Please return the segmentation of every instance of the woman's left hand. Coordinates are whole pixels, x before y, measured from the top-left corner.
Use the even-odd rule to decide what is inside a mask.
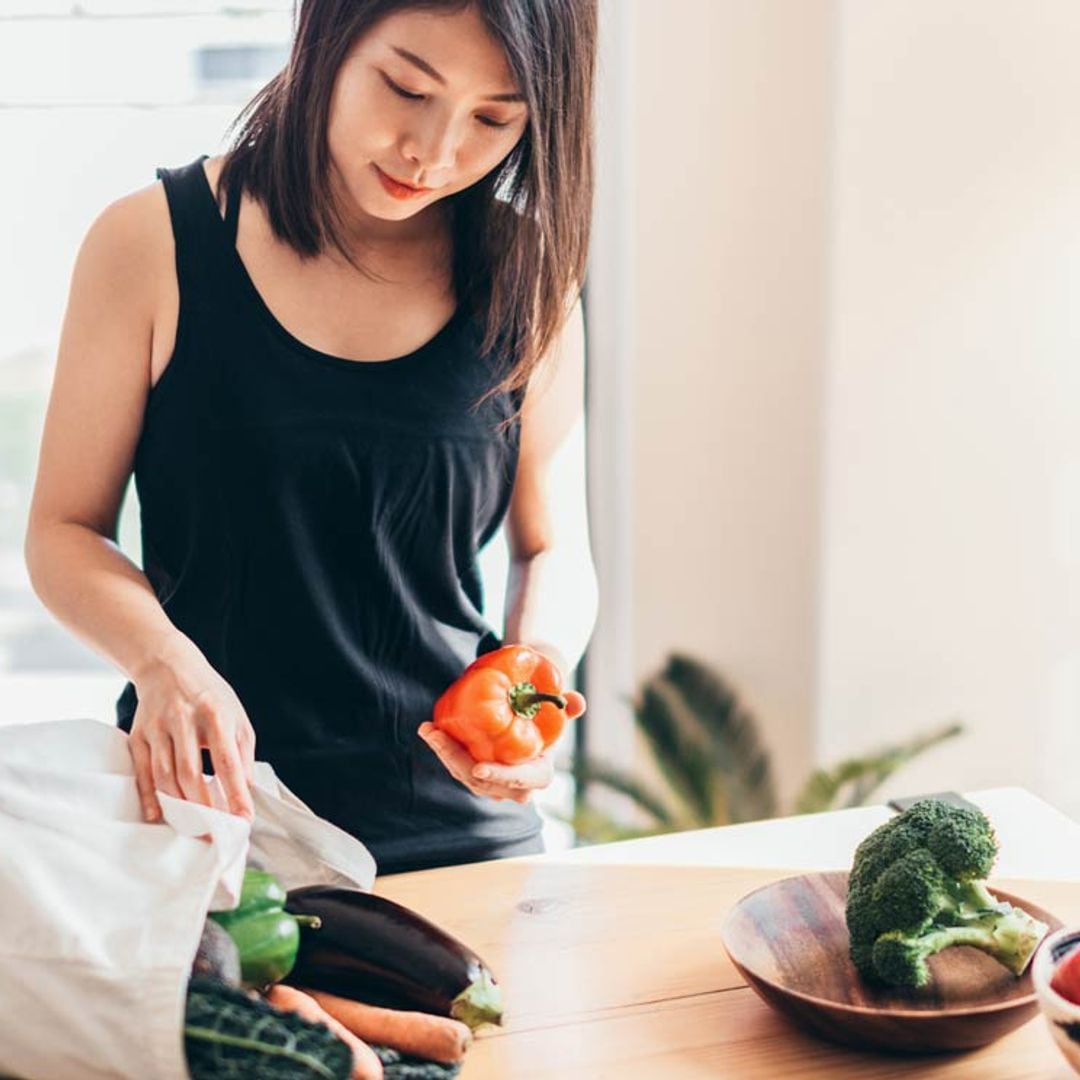
[[[504,765],[494,762],[476,762],[467,749],[450,736],[440,731],[430,722],[425,722],[418,728],[418,733],[454,777],[475,794],[499,800],[510,799],[523,804],[529,801],[532,791],[546,788],[554,779],[554,765],[550,752],[546,751],[536,758],[519,765]]]

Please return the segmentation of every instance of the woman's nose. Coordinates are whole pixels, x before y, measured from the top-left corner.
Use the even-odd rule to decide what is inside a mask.
[[[453,118],[439,118],[433,116],[410,132],[403,146],[403,152],[407,159],[418,165],[423,171],[423,183],[431,183],[432,175],[452,170],[456,162],[459,139],[459,126]]]

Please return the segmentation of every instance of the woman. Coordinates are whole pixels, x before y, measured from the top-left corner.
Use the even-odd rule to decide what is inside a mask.
[[[584,348],[579,292],[584,273],[592,191],[591,126],[596,0],[476,0],[472,3],[304,0],[289,64],[240,114],[229,153],[158,172],[162,181],[110,204],[90,228],[75,265],[25,546],[33,586],[56,617],[130,676],[118,706],[147,820],[161,816],[155,791],[209,804],[204,767],[219,775],[232,812],[252,816],[249,786],[256,752],[315,811],[363,840],[384,873],[541,851],[541,821],[529,796],[554,778],[550,752],[524,765],[483,767],[429,723],[433,702],[475,657],[504,643],[525,641],[554,658],[567,676],[584,650],[597,610],[587,530],[582,439]],[[485,622],[477,553],[503,525],[512,558],[502,636]],[[141,501],[144,575],[114,545],[123,491],[132,471]],[[549,483],[557,459],[573,480]]]

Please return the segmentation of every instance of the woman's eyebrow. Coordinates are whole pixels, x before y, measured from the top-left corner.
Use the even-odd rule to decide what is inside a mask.
[[[446,79],[431,65],[425,60],[408,50],[395,46],[391,46],[392,50],[402,58],[415,66],[442,85],[446,86]],[[503,102],[525,102],[524,94],[516,93],[488,95],[484,100]]]

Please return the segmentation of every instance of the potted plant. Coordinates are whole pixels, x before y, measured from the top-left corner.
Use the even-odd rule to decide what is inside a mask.
[[[573,817],[563,819],[573,826],[578,844],[590,844],[783,816],[772,775],[769,755],[760,737],[754,717],[742,705],[723,676],[703,662],[682,653],[672,653],[661,671],[644,682],[633,705],[636,725],[643,734],[663,783],[658,790],[631,773],[586,755],[577,765],[578,792]],[[871,794],[899,768],[928,749],[961,733],[964,726],[955,720],[901,743],[812,772],[796,797],[789,813],[801,814],[863,805]],[[632,827],[620,822],[588,800],[588,793],[596,785],[629,798],[650,820],[645,827]]]

